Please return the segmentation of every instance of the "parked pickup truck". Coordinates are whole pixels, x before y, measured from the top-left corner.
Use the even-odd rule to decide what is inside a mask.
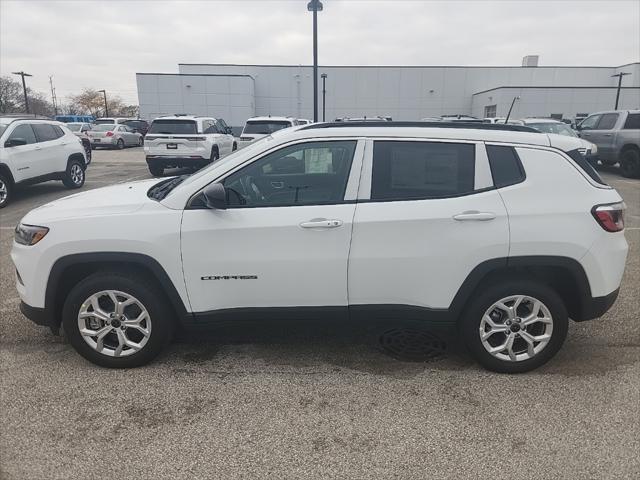
[[[619,162],[622,174],[626,177],[640,177],[640,110],[620,110],[595,113],[585,118],[577,127],[581,137],[597,145],[599,158],[604,164],[613,165]]]

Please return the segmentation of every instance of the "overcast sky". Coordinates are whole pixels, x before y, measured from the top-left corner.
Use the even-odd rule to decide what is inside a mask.
[[[307,0],[202,0],[198,1],[138,0],[0,0],[0,74],[6,75],[13,71],[23,70],[35,76],[27,80],[34,89],[49,93],[48,76],[53,75],[59,100],[85,87],[104,88],[131,103],[137,103],[135,72],[177,72],[177,63],[312,64],[311,14],[306,11]],[[524,54],[541,55],[540,65],[592,65],[615,66],[640,60],[640,1],[554,0],[523,1],[519,0],[483,1],[323,0],[325,10],[319,14],[319,49],[320,65],[519,65]]]

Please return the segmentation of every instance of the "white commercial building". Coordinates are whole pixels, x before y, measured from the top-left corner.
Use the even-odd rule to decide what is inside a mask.
[[[597,111],[614,109],[618,78],[613,75],[623,72],[630,73],[623,78],[619,108],[640,108],[640,62],[614,67],[518,66],[488,67],[464,66],[319,66],[319,119],[322,120],[323,89],[320,74],[326,74],[326,120],[347,116],[390,116],[395,120],[413,120],[450,114],[464,114],[478,117],[506,115],[515,96],[520,98],[514,104],[512,118],[536,116],[572,118]],[[312,66],[273,65],[179,64],[177,74],[137,73],[137,85],[141,117],[146,119],[177,113],[219,116],[235,127],[241,127],[247,118],[254,116],[289,116],[313,119]],[[536,65],[536,57],[525,57],[526,65]]]

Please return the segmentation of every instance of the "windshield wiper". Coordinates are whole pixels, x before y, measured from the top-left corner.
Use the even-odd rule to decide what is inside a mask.
[[[163,181],[157,184],[150,188],[148,192],[148,196],[156,200],[162,200],[177,186],[189,176],[185,174],[180,176]]]

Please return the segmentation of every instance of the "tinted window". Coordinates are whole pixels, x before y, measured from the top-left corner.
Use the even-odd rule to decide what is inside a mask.
[[[59,138],[65,135],[64,131],[58,126],[53,126],[53,127],[56,133],[56,138]]]
[[[374,143],[371,199],[398,200],[445,197],[468,193],[474,190],[475,154],[475,146],[471,144],[380,141]]]
[[[595,181],[603,185],[608,185],[602,179],[594,168],[584,156],[577,150],[573,150],[565,153],[570,157],[571,157],[580,168]]]
[[[96,124],[115,124],[115,123],[114,119],[98,119],[93,122]]]
[[[96,126],[91,130],[98,132],[104,132],[113,130],[116,128],[114,124],[101,124]]]
[[[54,140],[58,138],[58,136],[55,130],[53,125],[47,124],[33,124],[32,126],[34,130],[39,142],[44,142]]]
[[[230,206],[280,206],[342,203],[357,141],[336,141],[330,142],[306,143],[287,147],[270,154],[224,179]]]
[[[244,134],[270,134],[274,132],[291,126],[291,122],[287,121],[250,121],[252,122],[247,122],[243,131]]]
[[[626,129],[640,129],[640,114],[636,113],[637,114],[629,114],[626,120],[623,128]]]
[[[148,133],[153,134],[197,134],[197,125],[195,121],[187,120],[154,120],[151,125]]]
[[[29,144],[36,143],[37,141],[33,130],[30,124],[23,124],[17,126],[10,135],[8,139],[10,140],[14,139],[18,139],[25,140]]]
[[[494,185],[498,188],[519,183],[525,179],[524,171],[514,147],[488,145],[486,147],[493,179]]]
[[[618,119],[618,114],[604,114],[600,120],[597,126],[597,130],[608,130],[612,129],[615,125]]]

